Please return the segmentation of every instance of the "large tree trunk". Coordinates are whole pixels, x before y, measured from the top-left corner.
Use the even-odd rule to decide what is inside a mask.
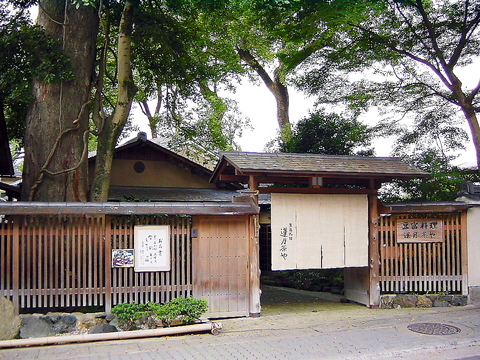
[[[470,128],[473,142],[475,150],[477,165],[477,171],[480,171],[480,127],[476,113],[472,110],[470,105],[468,109],[462,108]]]
[[[245,61],[260,77],[269,90],[273,95],[276,101],[277,111],[277,120],[282,137],[288,137],[290,133],[289,106],[289,100],[288,89],[283,80],[280,74],[281,65],[275,70],[273,80],[269,75],[265,69],[248,50],[237,48],[237,52],[241,59]]]
[[[147,100],[139,101],[139,105],[142,112],[147,118],[149,127],[150,127],[152,138],[158,138],[157,127],[159,121],[161,106],[162,106],[163,96],[161,85],[157,84],[156,100],[156,104],[155,109],[153,115],[152,114]]]
[[[99,127],[97,152],[94,178],[91,188],[90,201],[104,202],[108,200],[108,191],[110,184],[110,177],[114,151],[119,136],[127,120],[136,90],[131,69],[131,38],[132,34],[135,8],[139,0],[127,0],[123,10],[119,28],[117,73],[118,89],[117,102],[112,116],[103,120],[103,126]]]
[[[69,57],[75,80],[48,83],[40,79],[33,80],[33,91],[34,99],[27,114],[25,144],[25,156],[22,191],[22,200],[39,201],[86,201],[88,188],[87,157],[88,122],[89,116],[88,106],[95,60],[95,48],[99,21],[97,10],[90,6],[81,6],[78,10],[70,1],[42,0],[39,10],[37,23],[43,27],[48,35],[59,42]]]

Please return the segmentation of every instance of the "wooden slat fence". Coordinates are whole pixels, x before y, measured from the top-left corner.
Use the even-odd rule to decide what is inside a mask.
[[[55,309],[97,306],[108,310],[117,303],[134,301],[138,303],[143,303],[148,301],[165,302],[175,297],[188,296],[192,294],[191,241],[190,232],[192,220],[188,217],[174,217],[86,216],[45,215],[41,216],[8,216],[0,218],[0,296],[4,296],[14,302],[17,312],[41,308]],[[149,272],[135,273],[133,268],[111,268],[111,249],[133,248],[133,232],[135,224],[150,225],[169,224],[171,231],[171,272]]]
[[[466,215],[462,213],[450,213],[446,214],[420,214],[398,215],[380,218],[379,226],[380,275],[379,280],[382,293],[437,293],[441,292],[456,293],[466,293],[467,289],[466,227]],[[415,219],[436,218],[444,222],[444,242],[396,243],[396,220],[405,219]]]
[[[134,268],[111,268],[111,278],[112,306],[125,302],[145,303],[150,301],[164,303],[174,298],[192,296],[192,269],[191,221],[191,217],[118,217],[112,218],[109,236],[112,240],[112,247],[118,249],[130,249],[134,248],[133,225],[170,225],[171,249],[171,272],[134,272]]]

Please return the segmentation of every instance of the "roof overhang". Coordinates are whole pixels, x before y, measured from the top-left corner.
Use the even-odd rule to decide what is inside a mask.
[[[453,202],[436,202],[414,203],[400,203],[384,204],[382,213],[387,214],[400,214],[423,213],[443,213],[462,212],[466,211],[474,205],[463,202],[451,201]]]
[[[17,186],[12,185],[2,182],[0,182],[0,190],[6,191],[5,192],[9,198],[10,199],[20,199],[21,193],[21,188]]]
[[[249,196],[248,199],[239,198],[236,202],[224,203],[226,202],[157,202],[139,203],[121,202],[117,203],[71,202],[62,203],[56,202],[49,203],[41,202],[16,202],[0,203],[0,214],[5,215],[50,215],[54,214],[73,215],[254,215],[259,213],[259,208]]]
[[[335,156],[312,154],[283,154],[223,152],[210,180],[214,183],[229,182],[237,182],[247,184],[254,178],[257,183],[273,183],[277,182],[286,184],[307,183],[314,177],[321,178],[327,183],[350,183],[359,185],[366,182],[375,183],[374,187],[379,187],[381,183],[399,179],[423,178],[430,176],[426,172],[413,168],[397,158],[374,158],[354,156]]]

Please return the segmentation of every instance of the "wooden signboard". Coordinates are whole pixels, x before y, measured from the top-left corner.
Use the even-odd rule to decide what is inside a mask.
[[[396,233],[397,243],[413,243],[436,242],[443,242],[444,240],[443,220],[439,219],[398,219],[396,223],[397,232]]]
[[[144,225],[140,226],[135,226],[134,231],[135,264],[134,268],[136,272],[165,271],[170,271],[170,230],[168,225]]]

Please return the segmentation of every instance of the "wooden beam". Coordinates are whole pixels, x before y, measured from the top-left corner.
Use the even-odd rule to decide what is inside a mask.
[[[247,182],[249,177],[247,176],[243,176],[231,174],[220,174],[217,181],[224,182],[236,182],[245,183]]]
[[[437,204],[433,203],[429,204],[392,204],[388,206],[391,210],[391,214],[399,214],[422,213],[443,213],[460,212],[468,210],[472,205],[459,202],[458,204]]]
[[[260,297],[261,293],[260,288],[260,265],[259,242],[259,215],[254,215],[249,217],[249,240],[250,284],[249,288],[250,292],[249,307],[249,313],[250,317],[259,317],[261,312],[261,306]]]
[[[36,215],[61,213],[66,215],[93,214],[99,215],[103,214],[116,215],[149,215],[153,214],[172,215],[241,215],[258,214],[259,208],[251,203],[239,202],[159,202],[141,203],[121,202],[115,203],[111,202],[107,203],[83,203],[79,202],[65,203],[25,202],[12,202],[10,203],[0,203],[0,214],[9,215],[19,215],[34,214]]]
[[[250,190],[252,193],[252,195],[251,195],[254,201],[255,205],[258,205],[258,185],[259,185],[258,181],[255,176],[249,176],[248,186]]]
[[[283,193],[288,193],[311,194],[373,194],[377,191],[370,189],[363,189],[341,188],[315,188],[277,187],[259,187],[258,190],[260,194]]]

